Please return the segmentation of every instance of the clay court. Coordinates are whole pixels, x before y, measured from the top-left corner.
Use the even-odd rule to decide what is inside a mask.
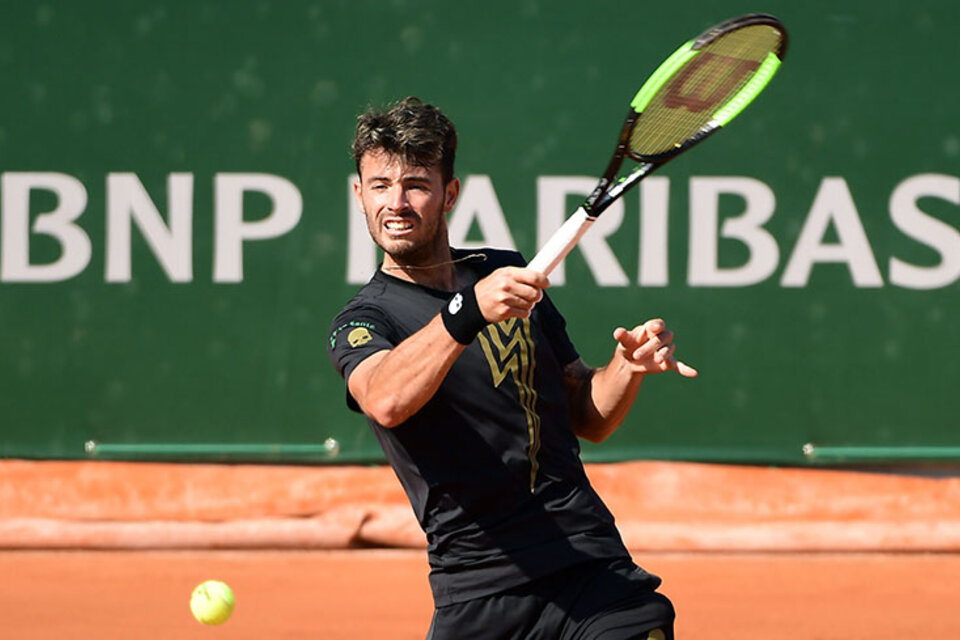
[[[423,554],[417,551],[353,550],[349,551],[15,552],[0,554],[0,569],[5,577],[0,590],[6,637],[27,640],[71,638],[125,639],[134,638],[328,639],[334,640],[423,638],[432,612]],[[678,638],[706,640],[733,638],[740,640],[793,639],[960,638],[956,577],[960,574],[960,556],[955,554],[703,553],[641,553],[637,559],[666,578],[664,589],[678,604]],[[223,627],[205,628],[191,618],[187,603],[192,586],[208,576],[218,576],[233,585],[237,598],[236,614]]]
[[[432,611],[423,541],[392,472],[384,467],[294,467],[4,461],[0,466],[0,603],[6,637],[19,640],[155,638],[412,639],[425,637]],[[588,466],[589,475],[615,514],[637,562],[664,578],[663,590],[676,602],[678,639],[849,639],[900,638],[960,638],[956,577],[960,574],[960,479],[847,471],[675,463],[636,462]],[[234,616],[221,627],[204,627],[191,618],[188,603],[193,586],[211,577],[229,582],[238,598]]]

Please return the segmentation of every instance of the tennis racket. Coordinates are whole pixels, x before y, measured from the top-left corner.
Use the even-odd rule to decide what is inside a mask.
[[[682,46],[662,63],[643,85],[632,101],[614,153],[606,170],[595,189],[578,209],[555,233],[528,264],[528,268],[548,274],[561,262],[601,213],[612,203],[665,163],[699,143],[730,122],[763,91],[777,71],[786,52],[788,37],[782,22],[767,14],[748,14],[718,24]],[[620,176],[621,167],[627,157],[639,164],[628,175]]]

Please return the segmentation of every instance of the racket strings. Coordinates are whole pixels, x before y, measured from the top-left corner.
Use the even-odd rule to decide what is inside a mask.
[[[769,55],[780,50],[783,38],[782,32],[771,25],[761,24],[740,28],[722,35],[702,47],[665,82],[638,118],[630,137],[629,146],[632,153],[639,156],[657,156],[677,149],[699,132],[707,128],[715,113],[719,110],[748,83]]]

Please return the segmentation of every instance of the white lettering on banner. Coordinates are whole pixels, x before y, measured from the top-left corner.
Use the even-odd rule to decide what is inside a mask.
[[[4,172],[0,177],[0,282],[59,282],[80,274],[89,264],[92,252],[90,237],[76,222],[87,205],[87,191],[79,180],[66,174],[50,172]],[[131,173],[114,173],[107,176],[106,282],[128,282],[131,278],[131,219],[135,222],[169,278],[176,282],[192,281],[192,231],[193,175],[184,173],[170,174],[168,178],[168,224],[162,217],[137,176]],[[293,229],[299,221],[302,210],[302,198],[296,186],[284,178],[267,174],[225,173],[214,176],[214,224],[215,230],[213,280],[217,282],[240,282],[243,278],[242,246],[245,241],[279,237]],[[32,264],[29,255],[31,234],[51,236],[60,246],[60,257],[49,264]],[[268,196],[273,204],[272,211],[263,219],[245,222],[243,218],[243,195],[247,192],[259,192]],[[30,196],[33,191],[47,191],[57,197],[57,204],[52,211],[36,215],[31,229]]]
[[[854,285],[862,288],[883,286],[883,280],[845,179],[835,177],[829,177],[823,179],[810,211],[807,217],[781,280],[781,285],[787,287],[802,287],[807,285],[813,265],[817,263],[846,263],[850,269]],[[834,244],[826,244],[822,240],[832,222],[840,241]]]
[[[669,178],[660,176],[646,178],[639,187],[640,193],[640,257],[638,271],[638,285],[646,287],[663,287],[669,284],[668,265],[668,248]]]
[[[822,178],[807,214],[790,211],[799,223],[799,233],[791,248],[766,228],[777,208],[777,197],[765,182],[745,176],[694,176],[689,179],[689,213],[687,287],[747,287],[775,277],[782,255],[788,256],[778,283],[784,288],[808,287],[813,270],[820,264],[839,263],[845,267],[855,288],[872,288],[886,285],[846,179],[836,176]],[[0,282],[59,282],[79,275],[90,265],[93,243],[80,222],[88,203],[88,189],[75,177],[59,172],[2,172],[0,180]],[[131,248],[134,225],[171,282],[193,282],[194,174],[170,173],[166,181],[166,210],[163,214],[135,173],[119,172],[106,175],[105,281],[128,282],[132,279]],[[960,208],[960,177],[930,173],[909,176],[893,187],[888,203],[889,229],[930,250],[939,260],[916,265],[897,255],[885,256],[890,285],[919,290],[948,287],[960,280],[960,216],[946,220],[941,207]],[[293,231],[302,216],[303,202],[299,188],[282,176],[257,173],[221,173],[214,176],[212,275],[213,282],[242,282],[244,277],[243,245],[251,241],[278,238]],[[657,175],[640,184],[636,283],[645,287],[665,287],[670,282],[668,250],[671,180]],[[460,201],[449,219],[450,242],[469,248],[481,245],[514,248],[514,239],[490,177],[481,173],[464,178]],[[575,248],[599,287],[622,287],[630,284],[622,262],[630,256],[615,253],[609,241],[623,227],[627,199],[614,202]],[[583,176],[541,176],[537,178],[536,238],[541,247],[570,214],[570,198],[581,199],[593,189],[594,178]],[[348,176],[347,283],[366,283],[380,259],[352,190],[356,176]],[[268,214],[256,220],[244,220],[244,195],[253,192],[266,195],[272,205]],[[720,268],[722,251],[732,241],[747,249],[747,259],[741,265]],[[39,235],[58,248],[57,258],[40,263],[30,248]],[[733,195],[744,203],[742,214],[731,216],[720,214],[720,198]],[[30,209],[38,195],[54,203],[48,211],[37,213]],[[566,272],[562,262],[550,277],[554,285],[564,284]],[[479,229],[480,240],[466,241],[473,228]],[[939,216],[929,212],[939,206]]]
[[[354,184],[358,179],[358,174],[350,174],[347,181],[348,220],[347,229],[348,236],[347,267],[346,279],[349,284],[362,284],[367,282],[376,270],[379,260],[377,247],[371,239],[363,211],[354,191]]]
[[[747,286],[760,282],[772,275],[778,265],[779,249],[775,239],[763,226],[772,216],[775,208],[775,198],[771,189],[759,180],[743,177],[695,177],[690,179],[690,238],[688,260],[688,283],[692,286],[722,286],[726,287]],[[747,263],[739,267],[721,269],[718,265],[718,238],[736,239],[746,245],[750,253]],[[726,218],[718,235],[719,201],[720,194],[735,194],[745,200],[746,208],[739,216]]]
[[[941,256],[939,266],[921,267],[909,264],[895,257],[891,257],[889,276],[892,284],[913,289],[930,289],[948,286],[960,278],[960,232],[955,228],[923,212],[917,205],[917,200],[923,197],[938,198],[960,206],[960,178],[939,174],[921,174],[903,181],[893,191],[889,205],[892,221],[905,235],[931,248]]]
[[[450,243],[454,246],[466,248],[477,248],[486,246],[516,250],[515,245],[491,181],[488,175],[471,175],[464,180],[456,207],[450,214],[448,230]],[[483,237],[482,241],[468,241],[467,236],[475,220]]]
[[[616,200],[596,221],[578,243],[577,248],[583,256],[596,282],[601,286],[625,286],[629,284],[629,279],[606,240],[611,235],[618,230],[623,221],[624,207],[622,200]],[[570,212],[566,207],[567,196],[575,195],[582,199],[589,195],[596,185],[596,178],[577,176],[540,176],[537,181],[538,205],[537,217],[538,223],[537,229],[538,247],[542,247],[563,223]],[[550,274],[551,284],[560,285],[565,284],[565,265],[563,260]]]
[[[287,180],[276,175],[236,173],[232,174],[217,174],[214,179],[215,203],[215,233],[213,281],[218,282],[241,282],[243,278],[243,243],[248,240],[259,240],[279,237],[293,229],[299,221],[302,211],[302,197],[297,187]],[[259,192],[267,195],[273,201],[273,209],[264,219],[244,222],[243,217],[243,196],[245,192]]]
[[[690,229],[687,285],[691,286],[746,287],[772,278],[779,265],[781,250],[774,235],[765,228],[776,208],[776,197],[768,185],[754,178],[739,176],[703,177],[690,177]],[[846,180],[839,177],[823,178],[781,278],[781,287],[807,287],[813,268],[819,263],[842,263],[848,267],[854,285],[861,288],[882,287],[884,282]],[[921,267],[890,258],[890,283],[906,288],[924,289],[946,286],[960,279],[960,231],[918,209],[916,199],[932,196],[955,204],[960,203],[960,178],[937,174],[926,174],[906,179],[894,191],[890,203],[891,220],[904,234],[932,248],[942,257],[939,266]],[[637,285],[666,287],[669,281],[668,259],[669,177],[650,177],[640,184],[640,225]],[[607,239],[622,227],[624,212],[623,200],[613,203],[576,246],[598,286],[607,287],[629,284],[622,265]],[[570,214],[568,196],[585,197],[595,185],[595,178],[585,176],[540,176],[537,180],[537,246],[544,245]],[[469,199],[470,223],[476,218],[485,238],[469,245],[512,246],[512,240],[491,181],[483,174],[474,195]],[[376,266],[376,251],[351,195],[347,281],[352,284],[366,283]],[[720,239],[740,242],[748,249],[748,259],[742,266],[719,268]],[[742,214],[719,221],[719,197],[724,194],[738,196],[746,203]],[[451,240],[454,245],[470,225],[462,220],[451,224]],[[562,262],[550,276],[554,286],[565,284],[565,266]],[[823,240],[832,224],[840,241],[830,244]]]
[[[75,223],[84,211],[87,201],[87,193],[82,183],[74,177],[62,173],[44,172],[4,172],[0,178],[2,217],[0,228],[0,280],[8,282],[55,282],[71,278],[82,272],[90,262],[92,251],[90,239],[84,230]],[[58,241],[61,255],[52,263],[36,265],[29,262],[30,233],[50,236]],[[56,196],[57,204],[52,211],[37,215],[30,229],[30,195],[32,191],[48,191]]]
[[[176,282],[192,282],[192,235],[193,175],[188,173],[176,173],[168,175],[167,186],[167,202],[169,226],[164,220],[139,178],[134,173],[113,173],[107,175],[107,191],[110,195],[107,204],[106,276],[107,282],[129,282],[131,278],[131,220],[135,222],[141,233],[171,281]]]

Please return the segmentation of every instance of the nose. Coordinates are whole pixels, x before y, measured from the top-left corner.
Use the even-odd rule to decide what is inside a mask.
[[[408,208],[409,202],[407,195],[407,190],[400,184],[394,185],[389,194],[388,206],[394,211],[402,211]]]

